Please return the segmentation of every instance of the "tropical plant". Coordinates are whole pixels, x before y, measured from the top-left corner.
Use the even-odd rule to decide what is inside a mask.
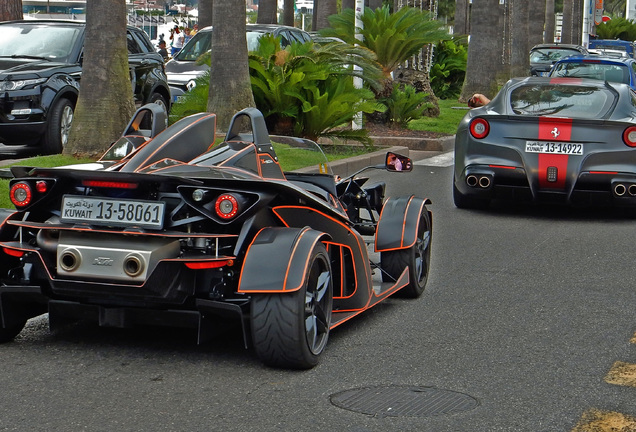
[[[599,24],[596,28],[596,33],[599,38],[604,39],[618,39],[630,41],[636,40],[636,22],[620,17],[618,18],[614,18],[609,21]]]
[[[387,106],[387,111],[390,124],[397,125],[405,128],[411,120],[421,119],[424,115],[424,111],[432,104],[427,103],[428,93],[417,92],[413,86],[407,85],[402,86],[398,83],[394,83],[392,92],[390,97],[381,99],[381,102]]]
[[[249,55],[250,76],[256,107],[264,114],[269,130],[276,134],[296,135],[312,139],[327,137],[354,140],[367,144],[371,143],[366,130],[353,130],[341,127],[350,123],[358,112],[382,111],[387,109],[375,100],[372,92],[365,88],[355,88],[352,77],[360,77],[372,88],[379,88],[381,72],[373,53],[367,49],[337,42],[324,45],[309,43],[293,43],[285,49],[280,48],[280,39],[265,35],[259,39],[259,48]],[[172,122],[192,113],[205,111],[209,79],[206,75],[196,81],[196,86],[173,105],[170,118]],[[198,64],[209,63],[209,52],[197,60]]]
[[[374,59],[373,53],[366,49],[338,42],[323,45],[310,43],[294,43],[282,50],[280,46],[280,40],[270,35],[259,38],[259,48],[251,53],[249,61],[252,86],[256,105],[263,113],[270,129],[275,133],[292,134],[314,139],[320,136],[338,137],[369,142],[366,131],[341,128],[343,124],[350,123],[358,112],[369,113],[384,110],[383,106],[375,101],[373,93],[367,89],[354,87],[352,77],[360,77],[372,87],[378,87],[380,82],[380,70]]]
[[[388,5],[374,10],[367,8],[359,15],[364,27],[355,29],[355,12],[351,9],[346,9],[340,14],[329,17],[331,27],[319,30],[320,35],[327,37],[337,37],[350,44],[358,44],[374,52],[377,57],[377,61],[381,64],[384,80],[382,88],[375,91],[377,99],[390,97],[393,89],[392,73],[402,64],[416,54],[426,45],[450,38],[441,21],[433,20],[429,11],[423,11],[413,7],[403,7],[392,14]],[[387,121],[386,116],[372,116],[371,120],[377,122]],[[357,40],[354,29],[359,31],[363,39]]]
[[[369,49],[375,53],[378,61],[382,66],[384,77],[389,80],[391,72],[421,50],[425,45],[447,39],[450,37],[441,22],[432,19],[429,12],[410,7],[403,7],[394,13],[390,13],[390,8],[386,5],[375,10],[366,7],[360,18],[364,27],[358,29],[363,38],[362,40],[357,40],[354,33],[355,25],[355,12],[351,9],[346,9],[341,14],[329,16],[331,27],[320,30],[321,35],[327,37],[337,37],[352,45],[358,44]]]
[[[462,40],[452,40],[450,41],[442,41],[436,45],[433,63],[429,74],[433,91],[436,96],[441,99],[446,99],[457,98],[460,94],[464,79],[466,70],[467,58],[467,48],[465,44]]]

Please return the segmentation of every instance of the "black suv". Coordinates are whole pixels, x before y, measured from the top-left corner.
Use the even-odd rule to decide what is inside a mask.
[[[39,153],[60,153],[67,141],[80,87],[85,33],[85,22],[53,20],[26,20],[18,21],[0,22],[0,32],[3,42],[0,46],[0,143],[8,145],[39,145]],[[127,27],[127,39],[130,74],[133,81],[134,97],[137,106],[151,102],[161,104],[169,111],[171,98],[162,58],[155,50],[146,33],[134,27]]]

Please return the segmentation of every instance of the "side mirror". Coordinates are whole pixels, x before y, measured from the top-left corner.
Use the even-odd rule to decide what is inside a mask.
[[[389,171],[399,171],[408,172],[412,171],[413,167],[412,161],[409,157],[405,156],[395,153],[391,152],[387,152],[386,158],[385,169]]]

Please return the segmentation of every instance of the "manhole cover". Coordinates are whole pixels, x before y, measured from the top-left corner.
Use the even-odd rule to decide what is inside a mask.
[[[480,404],[477,400],[465,394],[431,387],[405,386],[376,386],[347,390],[331,395],[330,399],[332,404],[344,409],[365,414],[382,417],[388,416],[395,417],[422,417],[456,413],[473,409]]]

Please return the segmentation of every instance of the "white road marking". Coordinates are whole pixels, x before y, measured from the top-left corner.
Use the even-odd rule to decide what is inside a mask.
[[[446,167],[454,165],[454,150],[449,152],[443,153],[433,157],[417,161],[414,162],[414,165],[423,166],[433,166]]]

